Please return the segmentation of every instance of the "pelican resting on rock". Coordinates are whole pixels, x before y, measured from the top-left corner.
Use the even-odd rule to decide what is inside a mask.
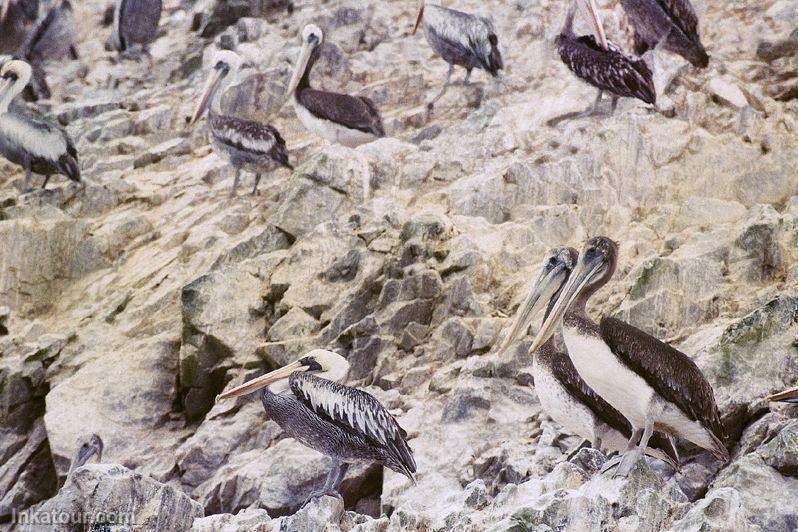
[[[285,141],[274,127],[254,121],[242,119],[223,113],[221,109],[221,98],[224,93],[236,80],[243,62],[240,56],[232,51],[222,50],[215,54],[212,64],[212,69],[192,119],[192,123],[196,122],[208,107],[209,139],[215,152],[229,162],[236,170],[231,196],[235,196],[239,180],[241,169],[254,173],[255,179],[252,195],[256,195],[261,174],[281,165],[292,171],[293,167],[289,163]]]
[[[134,48],[139,47],[142,52],[149,56],[148,46],[156,39],[162,10],[162,0],[117,0],[114,16],[114,27],[113,40],[115,48],[124,56],[134,55]]]
[[[626,13],[635,32],[635,52],[640,55],[661,45],[666,49],[682,56],[694,66],[700,68],[706,68],[709,62],[709,58],[701,41],[698,26],[698,19],[690,0],[619,0]]]
[[[97,457],[97,462],[101,461],[103,448],[104,445],[102,439],[96,434],[92,434],[88,440],[83,442],[78,448],[70,466],[68,474],[69,475],[76,469],[86,464],[89,459],[95,454]]]
[[[416,464],[405,432],[387,410],[371,394],[339,383],[346,378],[349,368],[348,360],[333,352],[318,349],[306,353],[302,358],[284,367],[249,381],[218,396],[217,400],[251,393],[263,388],[260,397],[267,414],[289,435],[305,445],[331,458],[332,466],[323,489],[313,494],[311,498],[329,494],[335,495],[350,463],[356,462],[379,463],[415,481]]]
[[[449,85],[455,64],[466,69],[466,76],[464,81],[467,85],[473,68],[483,69],[495,78],[500,76],[499,71],[503,69],[503,63],[498,44],[498,39],[492,23],[489,19],[436,5],[426,5],[425,0],[419,0],[416,21],[412,32],[414,36],[419,26],[423,25],[425,38],[432,49],[449,64],[449,68],[445,82],[441,91],[428,105],[432,104],[442,97]]]
[[[561,59],[576,76],[597,88],[598,92],[594,105],[586,111],[557,119],[555,123],[565,118],[583,117],[600,114],[599,105],[604,92],[608,92],[612,97],[611,114],[615,111],[619,97],[633,97],[652,105],[656,103],[656,93],[652,72],[648,65],[641,59],[628,56],[606,39],[600,16],[593,0],[571,0],[563,29],[555,41],[556,46]],[[574,33],[573,24],[576,11],[580,6],[589,12],[595,35],[578,36]]]
[[[289,84],[288,93],[298,117],[306,129],[329,142],[353,147],[373,141],[385,135],[381,117],[376,105],[368,98],[315,89],[310,86],[310,73],[319,56],[324,37],[320,28],[313,23],[304,27],[302,34],[302,45],[295,69]]]
[[[618,245],[607,237],[596,237],[588,240],[577,265],[552,307],[530,349],[534,353],[553,335],[556,324],[562,319],[563,335],[571,361],[581,377],[591,389],[622,414],[631,424],[633,430],[624,455],[605,464],[605,470],[617,465],[616,476],[627,476],[649,445],[655,430],[674,436],[684,438],[707,450],[725,463],[730,456],[722,441],[725,436],[712,388],[696,364],[688,356],[625,322],[606,316],[597,324],[587,315],[586,305],[591,296],[612,279],[617,263]]]
[[[798,387],[797,387],[769,396],[766,400],[773,402],[777,402],[798,403]]]
[[[632,434],[632,428],[626,418],[591,389],[580,376],[567,354],[556,350],[553,335],[538,349],[533,358],[534,386],[542,406],[546,413],[569,432],[589,441],[594,449],[605,449],[609,452],[622,452]],[[531,321],[542,309],[547,308],[545,318],[569,277],[578,260],[578,252],[572,248],[558,248],[550,251],[545,260],[543,269],[534,288],[519,308],[510,333],[499,352],[500,357],[520,333],[525,332]],[[671,437],[655,431],[645,452],[650,456],[663,460],[676,470],[679,470],[679,457]]]
[[[0,67],[0,154],[10,161],[22,166],[25,170],[25,176],[22,187],[23,192],[27,191],[31,171],[45,176],[42,188],[44,189],[52,174],[61,174],[78,183],[81,179],[77,152],[73,142],[63,129],[53,124],[9,111],[9,106],[14,97],[21,93],[30,80],[32,69],[27,63],[17,60],[7,62]]]

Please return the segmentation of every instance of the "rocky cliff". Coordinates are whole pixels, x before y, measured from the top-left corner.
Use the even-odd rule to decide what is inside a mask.
[[[46,190],[19,195],[20,168],[0,160],[0,444],[0,521],[57,493],[78,439],[96,431],[105,442],[104,465],[80,469],[43,508],[93,510],[100,497],[115,509],[132,503],[136,522],[166,530],[571,530],[790,530],[798,528],[798,407],[768,405],[762,398],[798,380],[798,43],[798,3],[791,0],[694,0],[712,62],[700,72],[671,54],[656,56],[661,111],[625,99],[615,115],[546,125],[553,116],[584,108],[595,93],[564,68],[551,44],[564,18],[564,0],[459,1],[455,7],[493,17],[507,68],[501,83],[475,72],[471,86],[454,85],[428,116],[423,104],[437,92],[448,69],[419,36],[409,36],[416,2],[296,1],[166,3],[152,69],[143,61],[120,61],[103,46],[109,30],[98,27],[103,1],[75,2],[80,60],[47,66],[53,97],[36,108],[65,126],[77,144],[86,184],[82,189],[55,177]],[[725,466],[685,444],[681,473],[647,460],[624,481],[595,474],[606,457],[588,448],[565,460],[577,441],[544,416],[535,393],[525,344],[500,359],[494,354],[513,313],[537,275],[544,253],[553,246],[574,245],[601,233],[621,243],[619,271],[589,311],[619,316],[693,356],[715,389],[733,457]],[[377,396],[407,429],[418,464],[418,485],[382,468],[352,467],[342,485],[344,501],[322,498],[297,513],[297,507],[326,475],[327,459],[283,435],[252,396],[215,405],[212,398],[228,385],[275,367],[316,346],[336,350],[353,363],[349,382]],[[220,47],[233,48],[255,65],[224,101],[236,114],[273,123],[286,138],[294,171],[278,170],[264,178],[259,196],[228,197],[233,171],[208,146],[206,124],[187,125],[211,56]],[[382,110],[388,137],[354,150],[326,145],[303,130],[290,106],[281,107],[304,23],[325,27],[327,40],[313,82],[325,88],[370,95]],[[607,0],[601,3],[610,37],[623,44],[628,31],[621,7]]]

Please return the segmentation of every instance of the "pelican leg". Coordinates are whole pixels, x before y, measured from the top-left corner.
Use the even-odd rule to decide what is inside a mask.
[[[29,191],[29,182],[31,175],[31,170],[29,164],[26,164],[25,167],[25,176],[24,176],[22,185],[21,190],[22,193],[25,193]]]
[[[236,167],[233,186],[230,195],[230,197],[234,197],[236,196],[240,175],[240,169]]]
[[[643,455],[648,445],[648,441],[653,433],[654,423],[650,416],[647,417],[645,427],[638,445],[634,448],[625,452],[619,465],[615,473],[614,477],[627,477],[630,473],[636,464]]]
[[[603,94],[603,90],[599,89],[599,90],[593,105],[583,111],[566,113],[562,115],[553,118],[547,121],[547,125],[552,127],[566,120],[583,118],[603,114],[600,109],[600,104]]]
[[[44,181],[42,185],[42,190],[46,189],[46,186],[51,176],[48,174],[49,175],[45,175]]]
[[[432,109],[434,105],[446,92],[450,83],[451,77],[453,73],[454,69],[454,65],[450,64],[446,79],[444,84],[441,90],[431,101],[427,103],[427,108]]]
[[[610,115],[613,115],[617,108],[619,97],[613,95],[612,99],[612,103],[611,108]]]
[[[603,90],[599,89],[593,107],[584,112],[589,113],[584,116],[590,116],[595,114],[599,114],[599,107],[603,94]]]
[[[468,70],[467,68],[467,72],[463,82],[464,86],[468,86],[469,84],[470,78],[472,71],[473,70],[469,68]]]
[[[261,175],[262,174],[258,173],[255,175],[255,179],[254,186],[252,192],[252,196],[256,196],[257,194],[257,190],[259,182],[261,179]]]
[[[331,458],[331,468],[328,474],[323,487],[319,490],[312,492],[302,505],[303,507],[314,499],[327,495],[339,495],[338,488],[349,466],[349,463],[342,463],[336,458]]]
[[[617,466],[620,464],[625,455],[635,449],[637,443],[640,439],[643,433],[643,429],[634,429],[623,454],[614,457],[606,462],[605,463],[600,472],[604,473]]]

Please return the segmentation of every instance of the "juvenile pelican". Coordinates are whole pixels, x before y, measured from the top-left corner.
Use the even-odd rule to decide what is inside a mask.
[[[610,452],[622,452],[632,434],[632,428],[628,421],[589,387],[579,375],[567,354],[556,351],[553,335],[538,350],[533,359],[534,386],[542,406],[548,415],[568,431],[589,441],[594,449],[605,449]],[[519,333],[523,334],[537,314],[546,307],[545,319],[577,262],[578,254],[574,248],[558,248],[549,252],[536,285],[519,308],[510,333],[498,355],[503,354]],[[678,471],[678,454],[671,438],[655,431],[645,451],[648,455],[662,460]]]
[[[288,95],[291,99],[296,113],[306,129],[329,142],[354,147],[385,136],[382,120],[378,109],[370,98],[314,89],[310,86],[310,72],[319,55],[324,36],[320,28],[313,23],[304,27],[302,34],[302,45],[294,72],[289,84]]]
[[[17,59],[4,63],[0,69],[0,153],[7,159],[25,168],[25,176],[22,187],[23,192],[27,191],[31,171],[45,176],[42,188],[44,189],[52,174],[61,174],[78,183],[81,181],[77,152],[73,142],[63,129],[55,125],[23,115],[9,112],[9,106],[14,97],[21,93],[30,80],[32,68],[26,63]]]
[[[212,64],[212,69],[192,119],[192,123],[196,122],[209,106],[209,139],[214,151],[233,165],[236,171],[231,196],[235,196],[242,168],[256,175],[252,195],[256,195],[261,173],[279,166],[294,169],[289,163],[285,141],[274,127],[254,121],[239,118],[223,113],[221,109],[221,98],[224,93],[236,80],[243,62],[240,56],[232,51],[222,50],[215,54]]]
[[[632,425],[633,433],[616,472],[617,476],[627,476],[647,447],[655,430],[686,439],[713,453],[719,460],[728,461],[728,452],[721,440],[725,431],[720,419],[712,388],[696,364],[686,355],[638,329],[617,319],[604,316],[598,325],[587,316],[586,305],[590,297],[610,280],[615,270],[617,257],[617,244],[605,237],[595,237],[588,241],[577,266],[543,324],[530,350],[534,352],[553,335],[555,326],[563,316],[563,336],[571,359],[580,376],[597,394],[619,411]]]
[[[103,443],[102,439],[96,434],[92,434],[88,440],[83,442],[79,447],[70,465],[68,476],[76,469],[84,465],[91,457],[96,454],[98,463],[102,459]]]
[[[789,389],[779,393],[769,396],[766,400],[773,402],[777,402],[798,403],[798,387]]]
[[[612,95],[611,113],[615,111],[619,97],[633,97],[650,104],[656,104],[656,92],[653,81],[653,75],[647,64],[641,59],[628,56],[608,41],[605,36],[600,15],[593,0],[570,0],[563,29],[555,42],[560,58],[575,75],[598,89],[598,94],[593,106],[583,113],[578,113],[568,118],[599,114],[599,104],[605,91]],[[590,15],[595,35],[578,36],[574,33],[573,24],[576,11],[579,6],[586,10]]]
[[[709,58],[700,39],[697,16],[693,7],[689,0],[619,0],[626,12],[635,31],[635,53],[640,54],[656,47],[662,42],[664,48],[680,55],[690,62],[694,67],[703,68],[708,66]]]
[[[445,92],[449,84],[455,65],[464,67],[467,73],[464,82],[467,85],[473,68],[483,69],[495,78],[499,76],[499,70],[503,70],[503,63],[498,44],[498,39],[493,26],[489,19],[436,5],[426,5],[425,0],[419,0],[416,21],[412,32],[413,36],[422,22],[426,40],[432,49],[450,65],[442,91],[430,103],[437,101]]]
[[[251,393],[263,387],[261,400],[268,415],[289,435],[305,445],[331,458],[332,466],[323,489],[311,497],[336,493],[350,463],[355,462],[379,463],[415,481],[416,466],[411,449],[406,442],[406,433],[386,409],[371,394],[340,384],[350,370],[348,361],[336,353],[318,349],[309,352],[294,363],[247,382],[218,396],[217,400]]]
[[[114,16],[114,46],[123,55],[130,55],[134,47],[139,46],[142,52],[149,56],[148,47],[157,37],[162,8],[162,0],[117,0]]]

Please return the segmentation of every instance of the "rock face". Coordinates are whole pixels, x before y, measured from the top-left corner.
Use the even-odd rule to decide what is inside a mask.
[[[659,530],[792,530],[798,526],[797,406],[765,404],[763,397],[798,383],[798,251],[795,246],[798,223],[798,87],[796,83],[798,10],[794,1],[694,2],[712,62],[702,71],[665,52],[653,54],[661,111],[624,99],[614,115],[547,124],[554,116],[582,109],[595,92],[570,74],[552,51],[567,3],[524,0],[496,4],[462,0],[457,8],[492,16],[507,67],[500,83],[475,70],[471,85],[453,84],[430,113],[425,106],[445,80],[447,67],[411,29],[413,2],[289,2],[284,0],[165,2],[159,37],[151,46],[153,62],[120,59],[102,46],[110,30],[96,28],[107,1],[74,2],[79,60],[44,65],[53,96],[36,110],[65,127],[78,147],[85,187],[55,176],[45,189],[20,195],[21,168],[0,159],[0,524],[24,510],[133,511],[137,524],[162,530]],[[597,474],[607,457],[587,448],[566,459],[579,441],[545,416],[535,391],[527,338],[501,357],[495,355],[513,313],[538,275],[545,251],[601,234],[619,241],[620,259],[614,280],[592,300],[591,315],[612,314],[672,344],[693,358],[711,382],[729,437],[730,462],[722,465],[684,441],[679,443],[683,464],[678,473],[653,460],[643,461],[626,481]],[[418,465],[417,485],[383,468],[360,464],[350,468],[341,486],[343,500],[327,497],[299,507],[325,481],[329,459],[286,437],[253,396],[215,403],[218,392],[293,360],[314,347],[336,350],[352,364],[347,383],[374,394],[405,428]],[[229,112],[274,125],[285,139],[294,169],[264,173],[259,196],[228,197],[233,170],[209,148],[206,120],[188,126],[211,57],[218,49],[234,49],[253,65],[221,102]],[[284,96],[304,24],[323,26],[326,40],[311,79],[318,87],[371,97],[381,110],[388,137],[354,149],[326,145],[303,128]],[[103,464],[84,467],[65,479],[78,440],[93,432],[103,437]],[[627,22],[617,1],[601,0],[609,36],[628,51]]]

